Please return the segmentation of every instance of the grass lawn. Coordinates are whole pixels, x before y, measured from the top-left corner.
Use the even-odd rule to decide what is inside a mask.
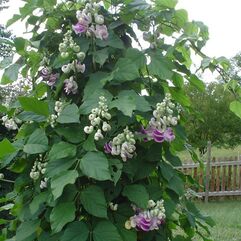
[[[212,147],[212,157],[221,158],[223,159],[225,157],[229,158],[229,157],[241,155],[241,145],[233,149],[228,149]],[[184,151],[179,154],[180,159],[184,162],[192,162],[191,159],[190,154],[186,151]],[[205,160],[205,155],[203,159]],[[241,156],[240,159],[241,161]],[[197,153],[198,155],[198,152]]]
[[[211,238],[215,241],[241,241],[241,201],[224,201],[216,202],[218,201],[214,202],[211,202],[207,204],[203,203],[198,203],[197,205],[201,210],[203,213],[208,215],[212,217],[216,223],[216,227],[215,225],[211,230],[212,235]],[[199,241],[199,239],[194,239],[194,241]]]

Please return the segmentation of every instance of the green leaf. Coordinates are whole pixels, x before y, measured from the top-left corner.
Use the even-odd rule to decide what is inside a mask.
[[[178,0],[157,0],[156,2],[157,6],[171,8],[175,8],[176,4],[177,6]]]
[[[38,115],[32,112],[28,112],[25,111],[21,112],[21,113],[17,115],[17,118],[23,121],[24,121],[28,122],[26,121],[42,122],[46,121],[47,118],[46,117],[42,115]]]
[[[123,241],[117,229],[111,222],[107,221],[102,221],[101,223],[100,221],[94,229],[93,233],[93,237],[94,241]]]
[[[40,220],[35,220],[31,221],[26,221],[21,224],[18,228],[16,232],[16,234],[15,241],[31,241],[35,239],[37,235],[37,231],[39,227],[40,223]]]
[[[111,180],[111,178],[109,168],[109,164],[107,159],[105,155],[101,152],[88,152],[81,160],[80,164],[80,168],[85,175],[90,178],[101,181],[107,180]]]
[[[184,9],[178,9],[180,10],[176,10],[175,13],[175,21],[176,19],[175,23],[181,28],[185,26],[183,25],[187,24],[185,23],[188,22],[188,14],[186,10]]]
[[[140,76],[138,67],[137,66],[133,61],[127,58],[120,58],[117,62],[115,66],[116,73],[114,78],[117,80],[121,81],[121,82],[133,80],[139,77]]]
[[[130,2],[131,3],[127,5],[129,6],[127,6],[130,11],[139,11],[146,10],[151,6],[144,0],[133,0],[128,2]]]
[[[3,85],[14,82],[15,81],[18,79],[19,69],[20,69],[22,65],[17,63],[13,64],[6,68],[2,76],[0,84],[4,84]]]
[[[61,196],[63,191],[64,187],[69,184],[74,184],[78,176],[78,172],[75,170],[69,170],[71,171],[66,171],[62,172],[58,175],[52,178],[51,183],[51,187],[54,198],[54,200],[55,200]]]
[[[234,102],[231,102],[230,106],[230,110],[240,118],[241,118],[241,102],[237,101],[232,101]]]
[[[176,175],[174,176],[170,179],[168,183],[168,187],[178,194],[179,196],[183,195],[184,191],[184,184],[180,177],[179,177]]]
[[[165,79],[171,79],[173,75],[173,71],[172,71],[174,67],[172,62],[166,58],[164,57],[160,54],[152,54],[154,53],[150,54],[151,58],[151,62],[148,66],[149,71],[151,75],[153,75],[157,76],[161,79],[167,80]]]
[[[112,99],[112,95],[107,90],[101,89],[97,89],[97,90],[93,92],[89,95],[85,95],[84,98],[83,103],[80,107],[80,114],[88,114],[92,112],[90,111],[94,108],[98,107],[99,98],[100,96],[104,96],[107,100],[107,105]]]
[[[94,56],[94,61],[102,66],[103,66],[106,61],[107,60],[109,56],[109,52],[108,48],[103,48],[105,49],[102,49],[98,51],[94,52],[93,58]]]
[[[98,39],[96,40],[96,44],[101,47],[105,47],[108,46],[119,49],[124,49],[125,47],[122,40],[121,40],[119,36],[116,35],[113,31],[109,31],[109,36],[107,40],[105,41],[100,40]]]
[[[49,177],[54,177],[58,175],[60,173],[67,170],[75,163],[76,159],[74,158],[65,158],[63,159],[55,159],[48,161],[46,169],[46,176]]]
[[[135,98],[132,96],[124,95],[120,95],[122,96],[118,96],[118,98],[111,103],[110,108],[116,108],[121,111],[124,115],[132,117],[133,112],[136,108]]]
[[[49,115],[49,110],[48,103],[43,101],[38,100],[37,98],[31,97],[20,97],[18,98],[21,105],[24,110],[27,111],[33,112],[39,115],[42,115],[48,117]]]
[[[119,232],[123,240],[124,241],[137,241],[137,232],[134,230],[128,230],[123,227],[119,226],[117,226]]]
[[[52,231],[55,233],[60,232],[64,226],[68,223],[73,221],[75,218],[75,206],[74,202],[67,202],[65,203],[60,203],[55,206],[52,211],[50,215],[50,220]]]
[[[4,106],[0,104],[0,113],[7,113],[7,108]]]
[[[72,126],[68,126],[57,128],[55,130],[58,135],[64,138],[69,142],[76,144],[80,143],[81,142],[85,139],[85,134],[83,128],[85,127],[78,125],[70,125]]]
[[[15,46],[16,50],[17,53],[21,55],[25,55],[25,49],[27,45],[27,40],[21,37],[17,37],[19,38],[15,38],[14,41]]]
[[[106,72],[98,72],[91,74],[87,83],[86,84],[84,91],[84,99],[86,99],[93,94],[93,89],[97,90],[98,89],[102,89],[107,82],[112,80],[114,76],[113,72],[110,73]]]
[[[94,137],[94,133],[93,133],[89,135],[86,140],[83,144],[83,149],[86,151],[94,151],[98,150],[96,148]]]
[[[114,181],[115,185],[116,185],[119,180],[121,176],[123,167],[123,163],[118,159],[111,159],[109,160],[110,164],[110,168],[112,180]]]
[[[147,61],[144,53],[138,50],[139,49],[132,48],[128,48],[126,54],[126,58],[130,59],[133,63],[135,63],[136,66],[141,69],[145,65]]]
[[[42,129],[36,129],[29,138],[26,145],[24,147],[24,152],[30,154],[36,154],[46,152],[48,149],[48,139],[46,135],[44,130]]]
[[[33,215],[38,212],[39,209],[41,205],[42,205],[47,201],[49,194],[48,192],[42,192],[37,195],[35,195],[32,201],[29,206],[30,211],[32,215]]]
[[[89,186],[81,192],[80,199],[82,204],[86,211],[94,216],[102,218],[107,218],[107,206],[103,190],[100,187],[96,186]]]
[[[149,195],[145,187],[141,185],[137,184],[132,184],[134,185],[129,185],[125,186],[123,191],[122,194],[127,197],[130,201],[135,203],[138,207],[142,208],[146,208],[148,203],[149,197]]]
[[[65,142],[59,142],[58,144],[54,144],[49,153],[49,157],[50,161],[55,160],[56,160],[68,157],[69,158],[75,157],[77,150],[76,146]]]
[[[89,235],[89,230],[87,226],[84,222],[80,221],[76,221],[68,225],[63,235],[60,239],[60,241],[86,241]]]
[[[192,75],[189,77],[189,81],[191,85],[195,87],[199,90],[203,92],[204,91],[206,86],[205,85],[203,81],[199,79],[196,75]]]
[[[122,111],[123,114],[131,117],[133,113],[134,110],[137,110],[142,112],[146,112],[151,110],[151,108],[148,102],[146,101],[144,96],[142,96],[138,95],[135,91],[131,90],[123,90],[125,91],[121,91],[117,97],[117,99],[113,101],[110,105],[110,108],[114,108],[115,106],[118,110]]]
[[[185,93],[183,89],[175,87],[170,87],[169,90],[174,100],[175,100],[179,103],[184,106],[190,106],[190,100],[189,98]]]
[[[71,123],[77,123],[81,122],[79,120],[80,113],[79,115],[79,110],[76,104],[72,104],[67,106],[62,110],[62,111],[59,116],[57,120],[57,122],[62,124]]]
[[[8,27],[14,23],[21,19],[21,15],[17,14],[14,14],[12,18],[7,21],[6,27]]]
[[[12,145],[8,139],[5,139],[1,141],[0,144],[0,159],[1,159],[6,156],[15,152],[16,150],[14,146]]]

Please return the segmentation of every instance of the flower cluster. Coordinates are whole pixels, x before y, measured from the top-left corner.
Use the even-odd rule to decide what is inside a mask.
[[[100,96],[102,97],[99,97],[99,101],[98,103],[99,107],[97,108],[92,109],[91,113],[89,116],[89,118],[91,125],[84,128],[84,132],[87,134],[90,134],[94,132],[92,131],[96,131],[94,137],[95,140],[97,141],[104,138],[102,131],[105,132],[107,132],[111,130],[111,127],[109,123],[107,122],[111,119],[111,115],[108,111],[108,107],[106,103],[108,101],[107,100],[104,96]]]
[[[171,127],[177,125],[178,121],[180,118],[179,114],[181,110],[181,108],[180,107],[175,105],[171,100],[171,95],[167,93],[164,99],[164,100],[156,105],[156,109],[153,113],[153,117],[150,121],[148,126],[146,129],[142,128],[141,133],[145,135],[146,135],[145,141],[152,140],[152,139],[157,142],[161,143],[165,141],[172,142],[175,138],[175,136]],[[175,115],[175,110],[177,113],[176,117]]]
[[[75,25],[73,25],[73,29],[75,33],[81,35],[81,34],[85,34],[88,36],[93,36],[99,39],[103,40],[107,40],[108,38],[108,30],[106,26],[105,24],[104,26],[104,16],[99,14],[100,5],[95,2],[91,2],[93,3],[86,3],[85,8],[81,11],[77,11],[76,16],[79,22]]]
[[[55,127],[56,121],[58,117],[62,111],[64,106],[64,103],[60,101],[57,101],[56,100],[54,109],[56,113],[55,114],[51,114],[48,119],[47,121],[51,126],[53,128]]]
[[[22,121],[15,117],[10,118],[8,117],[10,116],[6,115],[2,117],[2,121],[4,126],[9,130],[17,130],[18,128],[18,124],[21,124],[22,122]]]
[[[134,212],[135,210],[135,215],[131,217],[130,218],[125,224],[126,229],[129,229],[134,228],[139,231],[143,231],[147,232],[149,231],[158,230],[163,223],[164,223],[166,216],[165,214],[164,201],[162,200],[155,202],[153,200],[149,200],[148,203],[147,209],[143,210],[134,206],[133,205]]]
[[[66,58],[67,58],[71,55],[69,54],[76,54],[77,58],[82,62],[85,58],[85,53],[81,51],[80,47],[75,43],[73,38],[72,36],[72,32],[73,31],[69,30],[65,33],[63,41],[59,46],[59,50],[61,54],[61,57]]]
[[[119,134],[115,137],[113,139],[111,142],[107,143],[104,145],[105,153],[109,153],[112,155],[116,156],[120,155],[123,161],[125,162],[128,160],[126,159],[132,158],[134,154],[136,149],[135,144],[136,142],[134,138],[134,134],[126,127],[123,133]]]
[[[44,161],[42,156],[40,153],[39,158],[39,159],[35,161],[30,173],[30,178],[31,178],[35,181],[37,181],[40,177],[44,175],[46,171],[47,162]],[[47,187],[47,178],[44,178],[41,180],[40,187],[42,189]]]
[[[51,87],[55,85],[56,82],[59,77],[59,74],[57,73],[52,73],[52,72],[49,68],[45,67],[42,69],[40,74],[44,81],[46,81],[47,85]]]

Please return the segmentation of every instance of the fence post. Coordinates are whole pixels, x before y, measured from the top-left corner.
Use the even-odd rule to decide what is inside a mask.
[[[205,203],[208,203],[209,192],[209,188],[210,174],[211,157],[211,141],[208,141],[207,145],[208,144],[207,156],[206,169],[206,173],[205,182],[206,180],[205,187]]]

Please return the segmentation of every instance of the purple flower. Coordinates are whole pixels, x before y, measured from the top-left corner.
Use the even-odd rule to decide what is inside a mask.
[[[172,141],[175,139],[175,136],[172,129],[171,128],[167,128],[165,132],[164,133],[164,137],[165,141],[171,142]]]
[[[147,128],[145,129],[142,125],[140,133],[147,136],[146,138],[145,136],[144,140],[143,138],[144,142],[146,142],[153,139],[153,134],[154,128],[150,126]]]
[[[137,230],[141,230],[145,232],[146,232],[159,229],[159,227],[163,222],[163,220],[158,218],[159,217],[149,215],[145,212],[140,212],[140,213],[132,217],[131,217],[130,221],[131,219],[132,226],[135,226]]]
[[[41,76],[44,80],[48,79],[51,73],[50,73],[49,69],[45,68],[44,67],[41,71]]]
[[[52,87],[56,82],[59,76],[58,74],[51,74],[47,80],[47,84]]]
[[[110,153],[112,152],[112,144],[110,141],[109,143],[105,143],[104,147],[105,153],[109,154]]]
[[[66,79],[64,82],[65,86],[64,89],[67,95],[68,95],[72,92],[73,94],[77,94],[78,88],[78,87],[77,83],[73,80],[73,76],[71,77],[69,78],[71,79]]]
[[[88,25],[84,24],[80,22],[76,23],[78,24],[72,26],[73,29],[76,34],[81,34],[86,32],[88,28]]]
[[[164,131],[162,131],[156,128],[150,126],[146,129],[142,127],[140,133],[146,135],[146,137],[144,139],[145,142],[152,139],[156,142],[161,143],[165,141],[170,142],[174,140],[175,138],[175,136],[171,127],[168,128]]]
[[[97,39],[98,38],[102,40],[107,40],[109,35],[108,33],[108,29],[107,29],[106,25],[96,25],[95,35]]]
[[[152,134],[154,141],[159,142],[157,143],[161,143],[164,142],[165,138],[164,137],[164,132],[161,131],[157,129],[155,129]]]

